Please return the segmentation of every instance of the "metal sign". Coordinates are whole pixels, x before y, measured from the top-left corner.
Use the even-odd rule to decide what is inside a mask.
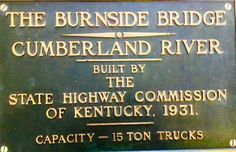
[[[234,116],[236,112],[235,41],[235,1],[212,1],[167,1],[145,2],[38,2],[34,1],[24,2],[5,1],[0,3],[0,142],[1,152],[14,151],[64,151],[139,150],[215,149],[220,148],[236,148],[236,120]]]

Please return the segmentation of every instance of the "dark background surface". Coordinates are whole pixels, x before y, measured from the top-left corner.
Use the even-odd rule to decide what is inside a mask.
[[[29,151],[74,151],[121,150],[180,149],[203,148],[228,148],[230,140],[236,138],[236,120],[235,116],[236,112],[236,84],[235,71],[236,67],[235,54],[235,29],[234,10],[227,12],[227,25],[222,27],[207,27],[203,25],[194,28],[178,27],[171,27],[159,28],[155,26],[155,12],[160,11],[169,11],[174,10],[180,12],[186,10],[204,11],[211,10],[224,10],[225,1],[199,2],[166,2],[130,3],[79,3],[29,2],[25,3],[5,2],[9,6],[8,11],[45,11],[47,14],[47,27],[35,29],[31,28],[8,28],[9,21],[1,11],[0,22],[0,133],[0,145],[7,145],[10,151],[14,152]],[[145,120],[154,121],[156,125],[149,127],[143,127],[137,126],[129,127],[125,126],[119,127],[98,127],[96,128],[86,127],[87,122],[140,121],[143,119],[137,118],[125,118],[117,119],[113,118],[95,119],[85,119],[77,120],[73,119],[73,106],[68,106],[69,114],[62,120],[48,120],[45,116],[45,110],[51,106],[21,106],[11,107],[8,103],[8,96],[12,93],[52,92],[55,97],[55,103],[52,107],[57,107],[62,106],[62,92],[103,91],[109,90],[104,79],[106,75],[100,75],[94,76],[92,73],[92,63],[81,64],[74,61],[78,58],[71,57],[55,58],[44,57],[40,58],[22,57],[14,57],[11,52],[11,46],[15,41],[38,40],[48,41],[51,40],[84,40],[95,41],[98,39],[74,38],[63,38],[59,35],[66,33],[107,32],[132,32],[136,31],[145,32],[163,32],[178,33],[175,37],[164,38],[169,40],[182,39],[208,39],[212,38],[217,39],[221,42],[221,45],[224,55],[206,56],[186,55],[178,56],[162,57],[163,61],[159,63],[146,63],[146,70],[144,74],[133,75],[135,82],[135,88],[131,89],[115,89],[112,91],[124,90],[128,90],[128,95],[125,100],[126,104],[136,104],[133,98],[135,90],[169,90],[224,89],[228,90],[228,102],[192,102],[200,115],[196,117],[165,117],[161,116],[161,107],[162,103],[153,104],[161,117],[150,118],[142,118]],[[35,145],[34,138],[39,134],[63,134],[85,132],[95,132],[99,134],[124,131],[144,131],[149,130],[154,132],[160,130],[202,130],[206,133],[203,140],[193,141],[159,141],[154,138],[151,142],[129,142],[126,140],[120,143],[114,143],[111,141],[101,141],[97,140],[93,143],[48,145]],[[150,26],[143,28],[113,28],[107,29],[103,27],[99,28],[73,28],[69,27],[59,28],[54,28],[54,12],[57,11],[87,11],[91,12],[118,11],[149,11]],[[152,38],[134,38],[128,40],[145,40],[151,43],[153,48],[151,58],[160,54],[160,47],[159,42],[163,37]],[[103,40],[107,48],[114,43],[115,39]],[[123,76],[132,76],[127,70]],[[123,63],[128,66],[132,63]]]

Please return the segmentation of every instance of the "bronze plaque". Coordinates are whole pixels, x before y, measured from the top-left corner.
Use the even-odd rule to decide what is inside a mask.
[[[34,1],[6,1],[0,2],[0,152],[42,151],[46,152],[59,151],[90,151],[153,150],[216,149],[225,150],[236,147],[236,78],[235,71],[236,67],[235,50],[235,1],[231,0],[190,1],[153,1],[124,2]]]

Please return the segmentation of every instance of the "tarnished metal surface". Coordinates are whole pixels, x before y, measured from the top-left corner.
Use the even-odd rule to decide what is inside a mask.
[[[136,150],[163,150],[232,148],[236,147],[236,77],[235,72],[236,68],[235,41],[235,6],[234,1],[174,1],[142,2],[27,2],[6,2],[0,2],[0,122],[0,145],[1,151],[67,151]],[[215,12],[220,11],[225,12],[224,17],[219,18],[218,25],[210,25],[210,17],[206,18],[206,24],[202,22],[195,26],[190,24],[190,18],[186,19],[185,25],[158,25],[158,12],[172,12],[178,12],[180,16],[179,24],[184,23],[184,11],[197,12],[203,16],[209,11]],[[148,16],[143,13],[144,18],[141,22],[148,25],[142,26],[135,25],[128,27],[121,25],[107,27],[100,23],[96,28],[94,16],[95,12],[101,13],[108,12],[148,12]],[[55,18],[57,12],[87,12],[92,14],[91,26],[78,24],[73,27],[67,25],[57,28]],[[10,12],[45,12],[46,25],[42,27],[19,27],[19,18],[15,20],[15,25],[11,24]],[[69,54],[58,56],[56,43],[63,40],[69,48],[69,41],[79,41],[81,45],[75,46],[82,50],[82,44],[87,45],[93,44],[93,52],[86,51],[78,55]],[[39,53],[35,56],[31,56],[25,51],[21,57],[22,49],[27,49],[26,42],[36,42],[40,44],[40,40],[47,43],[52,41],[54,55],[45,55]],[[120,116],[113,111],[108,112],[103,109],[105,113],[101,116],[83,112],[83,116],[75,113],[75,108],[80,108],[90,107],[89,111],[95,107],[100,108],[117,107],[129,109]],[[84,98],[88,93],[109,92],[118,95],[117,99],[113,98],[110,103],[101,103],[100,97],[90,101]],[[36,93],[42,93],[43,100],[46,93],[53,95],[53,104],[35,104],[27,97]],[[117,42],[124,51],[126,43],[143,45],[143,48],[135,53],[130,52],[126,54],[116,50],[112,53]],[[175,95],[169,99],[153,97],[157,91],[164,92],[186,92],[183,96],[177,99]],[[51,108],[67,108],[62,118],[47,118],[47,111]],[[132,78],[132,83],[124,85],[116,86],[109,83],[110,77],[127,78]],[[84,96],[75,103],[65,102],[65,94],[69,95],[69,93]],[[94,72],[94,65],[99,66],[103,65],[110,66],[111,70],[103,74]],[[204,92],[201,97],[195,96],[189,99],[187,91],[192,92],[197,91]],[[142,73],[141,67],[137,73],[131,71],[132,66],[145,66]],[[61,136],[74,139],[72,143],[62,141]],[[18,99],[18,104],[13,98],[18,94],[27,94],[23,97]],[[171,49],[168,53],[163,47],[171,42]],[[149,43],[150,53],[143,55],[145,49]],[[198,48],[200,44],[204,45],[205,51],[201,52]],[[124,97],[118,96],[120,92],[125,92]],[[14,43],[17,47],[15,53],[13,49]],[[46,138],[60,138],[50,141]],[[114,24],[115,20],[110,20],[110,25]],[[214,92],[218,96],[213,100]],[[218,93],[226,92],[226,96]],[[133,110],[132,115],[126,114]],[[75,143],[75,134],[78,138]],[[180,110],[184,110],[187,106],[187,112]],[[135,106],[138,113],[134,112]],[[145,98],[147,91],[149,96]],[[198,19],[193,18],[193,22]],[[99,46],[101,51],[99,56]]]

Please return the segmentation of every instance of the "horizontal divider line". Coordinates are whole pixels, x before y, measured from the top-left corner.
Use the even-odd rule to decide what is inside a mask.
[[[135,125],[154,125],[154,122],[115,122],[113,123],[87,123],[88,128],[89,127],[100,126],[120,126]]]
[[[163,60],[159,58],[147,58],[145,59],[77,59],[76,62],[159,62]]]
[[[177,34],[175,33],[165,33],[149,32],[107,32],[103,33],[87,33],[71,34],[61,34],[62,37],[78,37],[95,38],[130,38],[147,37],[154,37],[169,36],[173,36]]]

